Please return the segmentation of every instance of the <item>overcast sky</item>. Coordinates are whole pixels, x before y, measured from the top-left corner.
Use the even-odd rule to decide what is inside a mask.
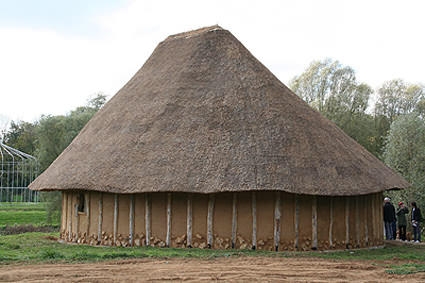
[[[425,26],[424,21],[425,1],[404,0],[400,1],[379,0],[331,1],[307,0],[279,1],[217,0],[213,1],[157,0],[136,1],[120,0],[0,0],[0,129],[8,120],[36,121],[42,114],[53,115],[66,114],[78,106],[85,105],[88,99],[100,91],[111,97],[122,87],[145,62],[159,42],[172,34],[217,24],[233,33],[249,50],[285,84],[293,77],[302,73],[311,61],[329,57],[353,68],[356,72],[358,80],[368,84],[375,89],[385,81],[400,78],[411,83],[425,83],[425,61]]]

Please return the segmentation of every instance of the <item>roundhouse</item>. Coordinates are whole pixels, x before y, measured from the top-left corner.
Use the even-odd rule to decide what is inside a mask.
[[[228,31],[218,26],[214,26],[170,36],[160,43],[142,67],[130,80],[89,122],[62,154],[29,187],[35,190],[58,190],[62,192],[62,211],[61,238],[68,241],[97,245],[180,247],[208,247],[220,249],[302,250],[377,246],[383,244],[382,209],[382,191],[405,188],[408,183],[343,132],[333,123],[311,108],[281,82],[262,64]]]

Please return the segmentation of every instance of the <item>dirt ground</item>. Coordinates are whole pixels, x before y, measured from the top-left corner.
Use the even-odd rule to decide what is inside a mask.
[[[0,282],[119,282],[137,282],[152,281],[157,282],[168,281],[189,282],[212,281],[241,282],[350,282],[387,282],[394,279],[398,282],[425,282],[425,274],[421,273],[409,275],[391,275],[385,272],[385,266],[376,265],[372,262],[346,261],[336,261],[319,259],[293,258],[239,257],[241,258],[220,258],[208,260],[190,259],[172,259],[168,260],[154,259],[145,259],[112,261],[99,263],[81,264],[52,264],[30,265],[6,265],[0,267]]]

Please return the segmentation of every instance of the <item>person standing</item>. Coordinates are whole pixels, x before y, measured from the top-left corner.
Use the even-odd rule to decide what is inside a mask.
[[[422,217],[420,209],[417,206],[416,202],[412,201],[414,202],[411,202],[412,209],[411,214],[411,218],[413,230],[414,242],[418,243],[421,241],[421,237],[420,222],[422,221]]]
[[[399,239],[403,241],[406,241],[406,233],[407,221],[406,216],[409,212],[408,208],[405,206],[403,202],[399,202],[397,211],[396,212],[398,226],[399,232]]]
[[[385,227],[385,231],[386,239],[389,240],[394,240],[393,233],[393,224],[396,220],[395,213],[395,209],[391,202],[390,198],[386,197],[385,196],[384,201],[383,214]]]

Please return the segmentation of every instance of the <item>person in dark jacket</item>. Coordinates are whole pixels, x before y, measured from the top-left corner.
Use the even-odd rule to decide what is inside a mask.
[[[422,217],[420,209],[417,206],[416,202],[411,202],[412,209],[411,212],[411,217],[413,232],[414,240],[417,244],[418,243],[421,241],[421,237],[420,222],[422,221]]]
[[[397,212],[396,210],[397,221],[399,232],[399,239],[403,241],[406,241],[406,233],[407,221],[406,216],[409,212],[408,208],[405,206],[403,202],[399,202]]]
[[[394,240],[393,233],[393,224],[396,220],[395,213],[395,209],[391,202],[390,198],[386,197],[385,196],[384,201],[383,214],[385,227],[385,231],[386,239],[389,240]]]

